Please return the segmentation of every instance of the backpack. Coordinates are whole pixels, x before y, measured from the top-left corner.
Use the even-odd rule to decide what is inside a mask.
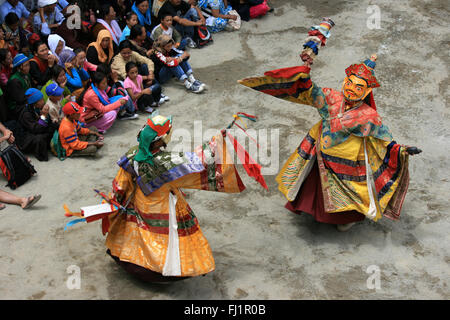
[[[66,151],[63,147],[60,141],[59,135],[59,131],[55,131],[51,140],[50,143],[51,152],[62,161],[65,160],[66,156]]]
[[[194,28],[194,39],[193,39],[197,46],[197,48],[200,48],[208,44],[213,42],[213,40],[211,34],[207,28],[206,26],[197,26],[195,27]]]
[[[0,167],[5,177],[8,181],[8,185],[11,189],[15,189],[22,185],[32,177],[36,172],[33,166],[16,146],[17,145],[11,145],[7,147],[7,148],[0,152]]]

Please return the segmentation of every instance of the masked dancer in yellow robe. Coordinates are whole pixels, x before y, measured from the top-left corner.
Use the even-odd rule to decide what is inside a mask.
[[[227,148],[225,130],[197,148],[194,152],[172,153],[162,149],[169,143],[172,132],[172,119],[159,115],[148,119],[147,123],[138,136],[139,145],[129,150],[118,162],[120,168],[113,182],[114,202],[120,204],[124,210],[109,215],[103,222],[103,231],[108,233],[106,241],[108,252],[122,267],[142,280],[152,282],[163,282],[177,280],[206,274],[214,270],[215,265],[211,249],[201,229],[194,213],[186,201],[181,188],[231,193],[239,193],[245,189]]]
[[[321,118],[311,129],[284,165],[276,179],[280,190],[288,200],[286,208],[295,213],[305,212],[312,215],[316,221],[337,225],[338,230],[346,231],[357,222],[367,218],[376,221],[384,216],[395,220],[399,219],[401,208],[409,185],[408,155],[420,153],[419,149],[398,144],[394,141],[391,133],[377,112],[372,90],[379,86],[374,70],[376,65],[376,55],[359,64],[354,64],[345,69],[346,76],[340,90],[319,87],[310,77],[311,66],[320,46],[324,46],[334,22],[325,17],[320,26],[313,27],[305,43],[301,57],[304,62],[303,66],[275,70],[266,72],[264,77],[256,77],[239,80],[241,84],[284,100],[315,107]]]

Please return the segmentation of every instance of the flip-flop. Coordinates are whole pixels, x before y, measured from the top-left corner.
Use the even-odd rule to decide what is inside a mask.
[[[36,203],[40,200],[41,196],[40,194],[33,196],[33,200],[29,201],[28,204],[22,209],[28,209],[30,208]]]

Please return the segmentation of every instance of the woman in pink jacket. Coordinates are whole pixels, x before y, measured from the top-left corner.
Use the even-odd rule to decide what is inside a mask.
[[[91,126],[95,126],[100,133],[104,133],[112,126],[116,119],[120,109],[124,107],[127,102],[128,97],[120,96],[109,98],[105,91],[108,87],[106,75],[100,72],[95,72],[93,75],[91,84],[80,97],[82,104],[85,109],[81,115],[80,120]]]

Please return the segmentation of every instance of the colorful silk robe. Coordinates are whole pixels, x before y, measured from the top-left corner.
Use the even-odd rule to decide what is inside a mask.
[[[184,198],[181,188],[232,193],[239,193],[245,189],[226,147],[224,137],[220,134],[191,153],[172,154],[167,152],[161,152],[154,156],[154,165],[132,161],[138,147],[130,150],[118,163],[121,168],[113,182],[113,190],[118,201],[127,206],[127,213],[115,213],[108,218],[110,224],[106,244],[112,254],[121,260],[135,264],[167,276],[197,276],[213,271],[215,267],[212,251],[202,232],[195,214]]]
[[[321,119],[310,131],[284,165],[276,179],[280,190],[289,201],[294,201],[302,184],[317,160],[321,181],[325,212],[332,214],[355,210],[375,221],[381,218],[383,214],[391,219],[398,219],[403,201],[409,184],[408,163],[408,156],[402,147],[394,141],[388,128],[383,124],[376,110],[364,103],[345,112],[342,108],[344,98],[341,92],[328,88],[321,88],[311,81],[308,67],[293,67],[266,72],[264,77],[249,78],[238,81],[243,85],[288,101],[317,107]]]

